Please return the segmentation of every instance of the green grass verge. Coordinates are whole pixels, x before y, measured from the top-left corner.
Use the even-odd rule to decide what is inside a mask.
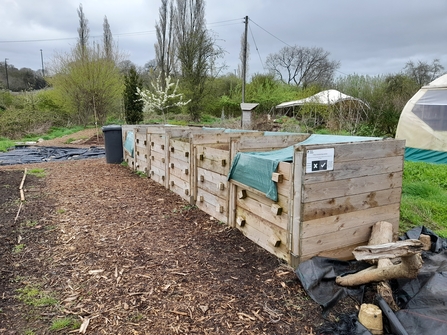
[[[7,149],[14,147],[15,143],[15,142],[3,137],[0,137],[0,152],[5,152],[9,150]]]
[[[39,140],[41,138],[45,140],[50,140],[56,138],[63,137],[63,136],[72,134],[81,131],[87,128],[80,126],[75,126],[77,127],[63,128],[52,127],[48,133],[43,135],[41,134],[30,134],[19,140],[13,141],[9,139],[4,137],[0,137],[0,152],[5,152],[9,149],[14,147],[16,142],[30,142]]]
[[[404,169],[400,219],[400,231],[406,231],[414,227],[423,225],[432,230],[440,236],[446,238],[447,234],[447,165],[418,162],[410,162],[406,161]]]

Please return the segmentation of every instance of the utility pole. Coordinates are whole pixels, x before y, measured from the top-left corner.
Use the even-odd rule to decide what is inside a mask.
[[[246,78],[247,58],[247,41],[248,21],[248,16],[246,16],[245,19],[245,32],[244,36],[243,53],[242,73],[242,103],[246,102],[245,101],[245,92]]]
[[[5,58],[5,70],[6,76],[7,88],[9,92],[9,80],[8,76],[7,63],[8,58]]]
[[[42,72],[42,77],[45,77],[44,66],[43,57],[43,53],[41,48],[40,50],[41,56]]]

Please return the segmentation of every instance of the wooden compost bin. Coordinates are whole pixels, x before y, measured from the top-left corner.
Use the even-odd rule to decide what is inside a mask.
[[[193,200],[198,208],[224,223],[228,223],[229,188],[227,177],[231,163],[230,142],[232,138],[237,138],[241,136],[259,136],[263,134],[262,132],[249,132],[241,133],[233,132],[235,133],[195,134],[192,135],[191,142],[194,151],[193,174],[192,184],[193,192]]]
[[[288,238],[288,229],[291,211],[292,205],[293,194],[291,194],[292,188],[292,177],[291,164],[281,162],[272,178],[281,182],[277,183],[278,199],[276,202],[266,197],[265,194],[255,189],[231,180],[230,187],[231,191],[230,198],[230,211],[229,224],[238,229],[246,236],[265,249],[282,259],[288,260],[289,251],[285,242]],[[270,151],[285,148],[305,140],[311,135],[307,134],[298,134],[284,135],[272,133],[268,136],[252,138],[246,137],[231,141],[234,155],[238,152],[249,152]]]
[[[225,129],[194,127],[166,126],[149,125],[143,125],[139,126],[135,126],[135,165],[138,171],[144,172],[153,180],[171,190],[192,204],[191,182],[193,167],[192,150],[190,136],[195,133],[214,133],[223,132]]]
[[[309,136],[308,134],[281,135],[281,133],[271,133],[271,136],[265,136],[265,132],[228,132],[230,133],[208,134],[194,134],[192,137],[192,143],[194,150],[194,175],[193,184],[194,200],[197,207],[214,217],[221,222],[233,224],[229,218],[233,216],[234,208],[234,202],[229,200],[234,196],[234,190],[231,190],[230,185],[227,179],[233,158],[238,151],[261,151],[272,150],[286,147],[303,140]]]
[[[233,202],[230,223],[243,232],[246,236],[265,249],[281,258],[294,267],[313,256],[321,256],[342,259],[351,259],[353,249],[357,246],[368,243],[372,225],[378,221],[385,220],[393,224],[394,233],[398,232],[404,149],[405,141],[379,139],[359,142],[316,144],[294,144],[293,163],[280,163],[272,178],[277,181],[278,201],[273,201],[257,190],[232,180],[233,196],[229,199]],[[320,164],[315,153],[332,151],[333,170],[312,170],[312,163]]]

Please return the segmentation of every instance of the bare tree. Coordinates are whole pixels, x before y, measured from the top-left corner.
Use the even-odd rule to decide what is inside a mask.
[[[165,78],[170,77],[173,71],[174,73],[175,65],[176,43],[173,37],[174,21],[174,6],[172,0],[169,3],[169,9],[168,6],[168,0],[162,0],[162,4],[159,10],[159,22],[157,22],[156,27],[157,43],[155,44],[156,60],[157,67],[161,74],[162,88],[164,89],[166,83],[164,82]]]
[[[187,107],[192,118],[196,120],[200,118],[201,106],[205,93],[205,83],[214,70],[215,59],[222,55],[221,49],[215,45],[215,42],[213,37],[206,28],[205,16],[205,4],[204,0],[177,0],[175,20],[175,33],[177,45],[177,56],[179,61],[184,88],[186,89],[186,97],[192,101]]]
[[[266,60],[266,65],[269,70],[284,83],[291,84],[293,83],[298,86],[307,87],[313,84],[317,84],[322,86],[326,86],[333,80],[335,71],[339,68],[340,64],[338,61],[333,61],[329,60],[329,52],[317,47],[310,48],[295,46],[286,46],[277,53],[269,55]]]
[[[439,59],[434,59],[432,64],[425,62],[419,60],[416,64],[412,61],[407,62],[404,68],[404,73],[411,78],[417,83],[419,87],[425,85],[426,85],[441,75],[445,67],[440,64]]]

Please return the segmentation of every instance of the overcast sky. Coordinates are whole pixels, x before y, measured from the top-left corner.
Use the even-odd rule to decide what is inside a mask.
[[[240,41],[244,30],[243,17],[249,16],[248,40],[250,45],[249,75],[263,71],[266,57],[287,45],[293,45],[322,48],[330,53],[330,59],[339,61],[341,65],[337,74],[341,76],[351,74],[369,75],[373,76],[400,72],[409,60],[431,62],[437,57],[447,71],[447,0],[223,0],[206,0],[206,26],[215,33],[219,45],[226,51],[224,61],[228,67],[227,72],[234,72],[239,63]],[[107,16],[114,38],[120,49],[128,54],[128,59],[140,66],[155,58],[154,45],[156,41],[155,24],[159,17],[160,0],[0,0],[0,63],[7,58],[9,63],[19,68],[26,67],[36,70],[41,69],[41,49],[45,68],[49,65],[56,52],[66,52],[76,44],[78,22],[77,9],[82,1],[85,15],[89,23],[91,41],[96,37],[99,42],[103,32],[102,27],[104,16]]]

